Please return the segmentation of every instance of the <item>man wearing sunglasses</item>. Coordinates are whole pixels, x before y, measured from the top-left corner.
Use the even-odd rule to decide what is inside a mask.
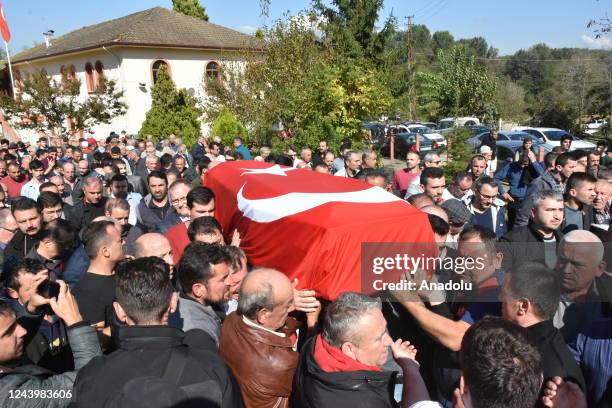
[[[468,208],[472,215],[470,219],[469,224],[482,226],[489,229],[494,232],[498,238],[502,236],[506,233],[505,216],[505,208],[499,204],[499,200],[496,200],[498,195],[498,186],[492,178],[487,176],[481,176],[475,183],[475,193],[465,199]]]

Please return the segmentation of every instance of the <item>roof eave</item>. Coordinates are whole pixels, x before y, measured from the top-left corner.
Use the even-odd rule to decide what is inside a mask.
[[[160,48],[185,49],[208,50],[233,51],[238,51],[242,50],[260,52],[264,52],[263,48],[243,47],[228,47],[206,46],[183,45],[171,44],[146,44],[134,42],[112,42],[108,43],[97,44],[92,46],[69,50],[31,58],[20,59],[11,61],[12,66],[40,60],[51,59],[67,55],[74,54],[106,47],[114,47],[123,46],[145,48]]]

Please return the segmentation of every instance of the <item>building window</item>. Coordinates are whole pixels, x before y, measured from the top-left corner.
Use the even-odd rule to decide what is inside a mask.
[[[151,70],[152,76],[152,82],[154,85],[157,81],[157,78],[159,70],[162,66],[165,66],[169,75],[171,75],[170,68],[169,64],[166,61],[162,60],[157,60],[153,62]]]
[[[221,70],[220,66],[217,62],[213,61],[209,62],[206,66],[206,72],[205,72],[207,81],[208,80],[215,80],[220,81],[221,79]]]
[[[94,69],[93,65],[89,62],[87,62],[85,66],[85,75],[87,91],[88,93],[92,93],[95,92],[95,84],[94,73]]]
[[[95,88],[97,88],[101,83],[105,76],[104,73],[104,69],[103,65],[101,61],[96,61],[94,66],[95,72]]]

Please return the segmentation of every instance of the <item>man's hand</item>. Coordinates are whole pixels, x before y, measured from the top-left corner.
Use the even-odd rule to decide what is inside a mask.
[[[58,280],[57,282],[60,286],[60,290],[57,299],[51,298],[49,303],[55,314],[63,320],[68,327],[83,320],[78,307],[76,300],[72,295],[68,287],[64,281]]]
[[[513,197],[507,192],[505,194],[504,192],[503,198],[507,200],[509,202],[513,202],[515,201]]]
[[[38,293],[38,288],[41,283],[49,279],[48,270],[44,269],[35,274],[27,291],[28,298],[27,307],[27,311],[30,313],[36,313],[38,308],[42,306],[50,303],[50,299],[48,299]]]
[[[239,247],[241,242],[241,238],[238,229],[235,229],[233,233],[231,243],[230,245],[232,246]]]
[[[398,363],[402,359],[407,359],[412,360],[418,364],[416,360],[417,349],[412,345],[411,345],[409,341],[404,341],[400,338],[395,341],[391,346],[393,357]]]
[[[579,386],[572,382],[564,381],[558,376],[544,384],[544,388],[542,402],[546,407],[563,408],[587,408],[587,403],[584,395]]]
[[[464,404],[461,392],[459,388],[456,388],[453,393],[453,408],[465,408],[465,404]]]
[[[294,303],[295,309],[306,313],[310,313],[315,312],[319,310],[321,306],[320,302],[316,298],[314,290],[298,290],[297,288],[298,282],[297,278],[293,280]]]

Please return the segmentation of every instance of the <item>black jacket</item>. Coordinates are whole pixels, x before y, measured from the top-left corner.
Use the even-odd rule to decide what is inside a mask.
[[[41,233],[33,237],[27,236],[19,230],[17,230],[13,237],[8,243],[4,251],[4,256],[3,271],[6,271],[19,260],[25,258],[27,254],[31,251],[40,240]]]
[[[542,354],[543,360],[543,376],[545,381],[557,376],[575,383],[579,385],[583,392],[586,390],[585,380],[579,367],[569,350],[560,331],[554,327],[551,320],[547,320],[530,326],[525,329],[528,337],[534,342]]]
[[[503,270],[510,271],[524,263],[533,261],[545,264],[545,246],[542,234],[537,231],[531,220],[528,225],[521,227],[514,228],[505,235],[500,238],[500,248],[504,254],[503,263]],[[556,248],[557,248],[563,236],[559,228],[553,232],[556,240]],[[555,245],[551,242],[550,245]]]
[[[372,371],[335,372],[331,373],[325,372],[319,367],[313,356],[315,342],[317,337],[311,337],[303,347],[295,374],[290,405],[293,408],[335,408],[339,407],[362,408],[371,408],[396,407],[397,405],[393,397],[394,385],[397,372]]]
[[[76,230],[80,231],[84,227],[92,222],[92,220],[100,216],[104,216],[105,214],[104,210],[107,197],[102,197],[101,201],[98,205],[94,205],[89,203],[80,202],[76,203],[73,207],[70,221]]]
[[[191,407],[197,402],[196,406],[228,408],[233,407],[243,407],[240,390],[228,368],[217,355],[205,347],[210,344],[207,336],[201,330],[195,330],[185,333],[177,329],[166,326],[124,326],[119,329],[119,349],[109,355],[96,358],[81,370],[75,382],[73,397],[74,407],[104,407],[132,379],[146,377],[162,377],[172,354],[172,350],[186,346],[186,363],[178,381],[178,386],[189,386],[191,399],[180,406]],[[141,397],[146,401],[146,389]],[[202,338],[207,340],[202,344]],[[159,406],[152,402],[152,406]],[[135,398],[139,396],[126,396]]]

